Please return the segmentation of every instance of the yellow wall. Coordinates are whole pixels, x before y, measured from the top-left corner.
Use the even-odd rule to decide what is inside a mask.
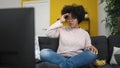
[[[97,11],[98,13],[97,9],[97,5],[98,7],[97,2],[99,0],[50,0],[50,24],[53,24],[56,20],[56,19],[61,17],[61,11],[65,4],[66,5],[70,5],[74,3],[78,5],[83,5],[86,11],[88,12],[89,16],[91,22],[90,23],[91,27],[90,25],[91,29],[90,27],[90,35],[93,36],[97,36],[98,34],[98,18]],[[88,28],[85,26],[84,24],[85,28]]]

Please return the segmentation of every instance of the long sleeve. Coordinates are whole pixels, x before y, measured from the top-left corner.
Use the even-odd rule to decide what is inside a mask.
[[[59,20],[57,21],[47,29],[46,35],[49,37],[56,38],[54,37],[59,37],[60,32],[60,28],[61,28],[63,24],[59,21],[61,20]]]

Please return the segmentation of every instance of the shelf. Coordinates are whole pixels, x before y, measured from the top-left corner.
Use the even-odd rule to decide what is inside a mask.
[[[87,27],[89,28],[85,29],[90,35],[90,18],[86,17],[88,18],[86,18],[82,21],[88,21],[83,23],[87,23]],[[81,22],[81,24],[82,24],[82,23]]]

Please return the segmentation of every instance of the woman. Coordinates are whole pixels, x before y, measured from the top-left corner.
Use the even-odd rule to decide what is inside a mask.
[[[97,57],[98,51],[94,46],[92,46],[89,34],[86,31],[79,27],[79,23],[81,23],[81,22],[84,18],[85,14],[85,10],[84,9],[81,5],[79,6],[71,5],[73,6],[65,6],[62,11],[62,17],[51,26],[48,28],[47,32],[47,36],[50,37],[54,38],[59,37],[59,46],[57,52],[57,53],[50,49],[42,49],[40,54],[42,62],[43,61],[45,61],[50,63],[57,64],[61,67],[59,68],[77,68],[83,66],[87,64],[89,64],[95,61]],[[68,22],[69,26],[69,27],[62,28],[62,26],[65,21]]]

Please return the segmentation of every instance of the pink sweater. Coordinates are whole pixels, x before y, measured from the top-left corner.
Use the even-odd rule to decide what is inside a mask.
[[[57,52],[58,53],[64,56],[70,56],[70,57],[82,52],[83,51],[81,50],[86,48],[86,46],[91,46],[91,42],[90,37],[88,33],[89,32],[87,32],[81,28],[72,28],[68,27],[64,28],[61,28],[63,24],[58,20],[58,21],[48,28],[47,32],[46,33],[48,37],[56,38],[59,37],[59,46]]]

